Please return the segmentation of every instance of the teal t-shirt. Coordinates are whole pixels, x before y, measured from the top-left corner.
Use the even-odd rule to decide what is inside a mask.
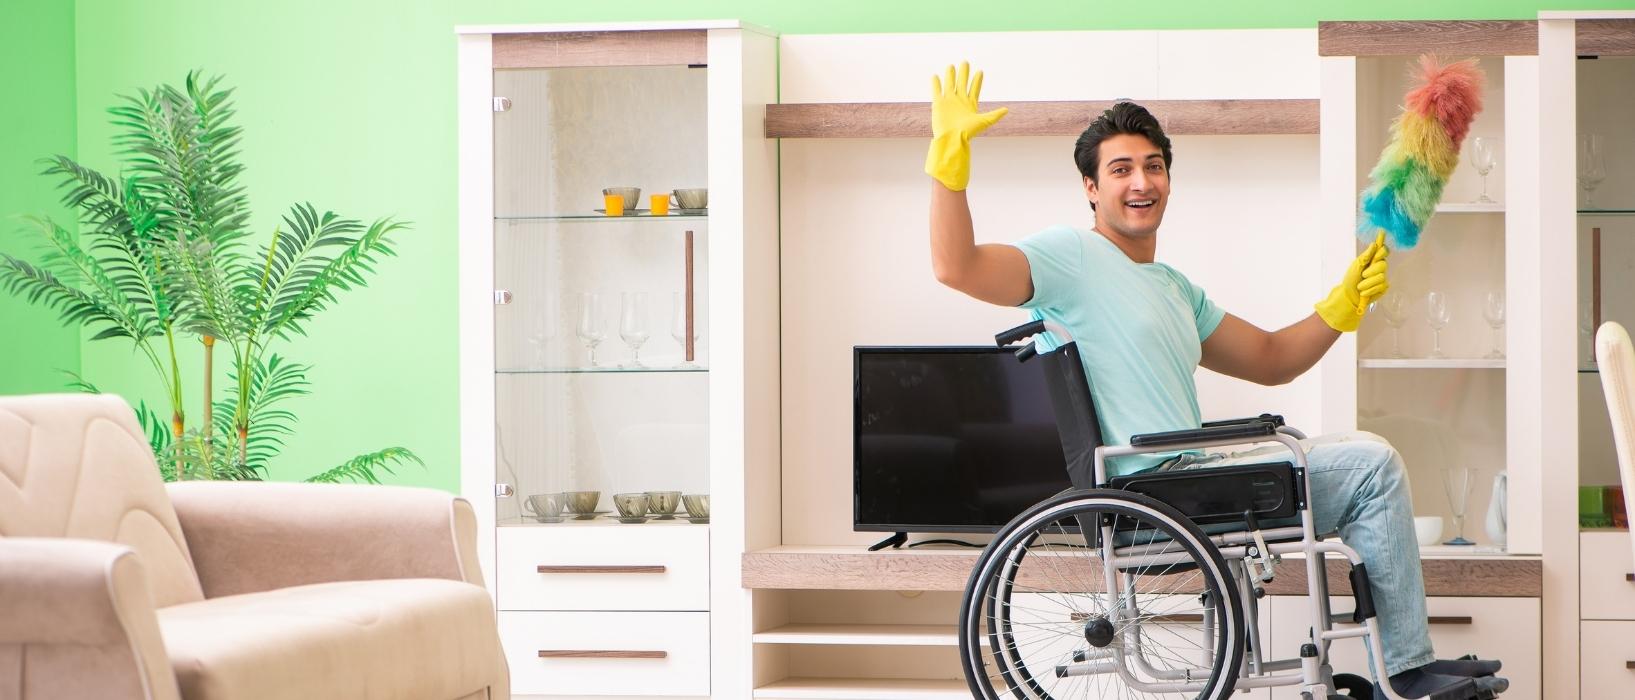
[[[1099,233],[1057,225],[1034,234],[1017,243],[1029,262],[1035,295],[1021,306],[1032,311],[1033,317],[1065,326],[1077,344],[1094,397],[1104,444],[1127,445],[1130,435],[1197,428],[1202,424],[1194,376],[1201,357],[1201,343],[1215,330],[1225,315],[1196,284],[1163,263],[1137,264]],[[1157,465],[1175,453],[1164,455],[1138,455],[1109,460],[1109,476],[1124,475]],[[1039,344],[1041,351],[1054,347],[1052,339]]]

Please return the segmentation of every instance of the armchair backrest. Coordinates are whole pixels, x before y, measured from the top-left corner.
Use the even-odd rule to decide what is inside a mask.
[[[129,405],[117,396],[84,394],[0,396],[0,537],[64,537],[115,542],[136,550],[158,608],[202,599],[203,595],[190,553],[149,445]]]
[[[1627,331],[1619,323],[1609,322],[1602,325],[1596,334],[1596,355],[1604,394],[1609,414],[1622,483],[1627,513],[1635,517],[1635,348]],[[1635,534],[1632,534],[1631,546],[1635,549]]]

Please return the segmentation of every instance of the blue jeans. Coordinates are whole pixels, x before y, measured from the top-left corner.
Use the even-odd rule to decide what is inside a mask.
[[[1311,492],[1309,500],[1318,534],[1338,533],[1344,543],[1356,550],[1366,565],[1376,607],[1387,672],[1392,675],[1430,663],[1435,659],[1429,634],[1423,576],[1414,528],[1408,476],[1400,455],[1383,438],[1365,431],[1321,435],[1301,442],[1306,451]],[[1238,452],[1200,455],[1184,454],[1162,469],[1190,469],[1292,459],[1288,450],[1280,444]]]

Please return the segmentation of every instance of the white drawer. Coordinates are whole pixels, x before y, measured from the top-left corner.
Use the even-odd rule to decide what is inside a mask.
[[[682,522],[624,525],[610,521],[605,524],[557,527],[497,527],[497,602],[500,610],[640,610],[705,611],[709,606],[708,528]]]
[[[1600,620],[1635,620],[1635,582],[1628,578],[1635,570],[1635,554],[1632,554],[1631,535],[1627,532],[1582,532],[1580,554],[1581,618]]]
[[[1512,686],[1503,696],[1505,700],[1539,700],[1541,693],[1540,603],[1538,598],[1489,598],[1433,597],[1427,601],[1433,647],[1438,658],[1453,658],[1471,652],[1485,659],[1497,659],[1503,662],[1502,675],[1510,680]],[[1273,596],[1272,601],[1274,634],[1269,650],[1279,658],[1296,656],[1310,623],[1309,602],[1305,596]],[[1369,677],[1367,655],[1361,639],[1335,640],[1330,646],[1331,666],[1337,671]],[[1335,596],[1331,606],[1336,613],[1354,610],[1350,597]],[[1298,688],[1281,688],[1274,691],[1273,698],[1298,698]]]
[[[1586,621],[1581,623],[1581,639],[1586,641],[1581,646],[1580,660],[1581,668],[1581,698],[1635,698],[1635,669],[1630,666],[1635,663],[1635,621]]]
[[[498,618],[499,632],[510,670],[512,691],[514,695],[601,695],[700,696],[709,695],[709,613],[668,612],[500,612]]]

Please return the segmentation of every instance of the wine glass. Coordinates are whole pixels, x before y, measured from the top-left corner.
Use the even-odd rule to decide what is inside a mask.
[[[638,351],[650,336],[647,328],[647,296],[645,292],[622,292],[621,297],[620,336],[633,352],[629,367],[642,367]]]
[[[1594,209],[1593,192],[1606,177],[1605,164],[1605,138],[1599,134],[1588,133],[1580,136],[1577,160],[1579,184],[1585,193],[1584,208]]]
[[[1483,314],[1484,319],[1494,332],[1494,348],[1484,358],[1489,359],[1502,359],[1506,356],[1500,348],[1502,344],[1502,337],[1500,333],[1505,323],[1506,309],[1504,292],[1495,290],[1486,293]]]
[[[1482,191],[1476,203],[1496,203],[1487,193],[1487,177],[1496,164],[1496,139],[1489,137],[1475,137],[1472,141],[1468,159],[1470,164],[1482,178]]]
[[[1440,331],[1451,322],[1451,313],[1445,293],[1438,291],[1430,291],[1427,295],[1427,322],[1433,330],[1433,348],[1430,354],[1431,358],[1443,359],[1447,357],[1440,345]]]
[[[589,366],[598,367],[595,356],[595,349],[606,337],[605,325],[598,311],[600,304],[599,294],[592,292],[580,292],[578,296],[579,314],[576,330],[577,337],[587,346]]]
[[[672,322],[669,335],[682,347],[682,366],[691,366],[695,363],[687,357],[686,352],[688,339],[687,334],[687,307],[685,295],[681,292],[672,292]],[[696,341],[697,334],[695,329],[692,339]]]
[[[1475,470],[1469,467],[1457,467],[1441,469],[1444,488],[1455,521],[1456,537],[1443,543],[1447,545],[1467,546],[1476,544],[1463,537],[1463,527]]]
[[[1389,294],[1384,298],[1377,302],[1383,318],[1392,331],[1392,343],[1389,358],[1403,358],[1400,346],[1400,329],[1407,317],[1405,298],[1403,294]]]

